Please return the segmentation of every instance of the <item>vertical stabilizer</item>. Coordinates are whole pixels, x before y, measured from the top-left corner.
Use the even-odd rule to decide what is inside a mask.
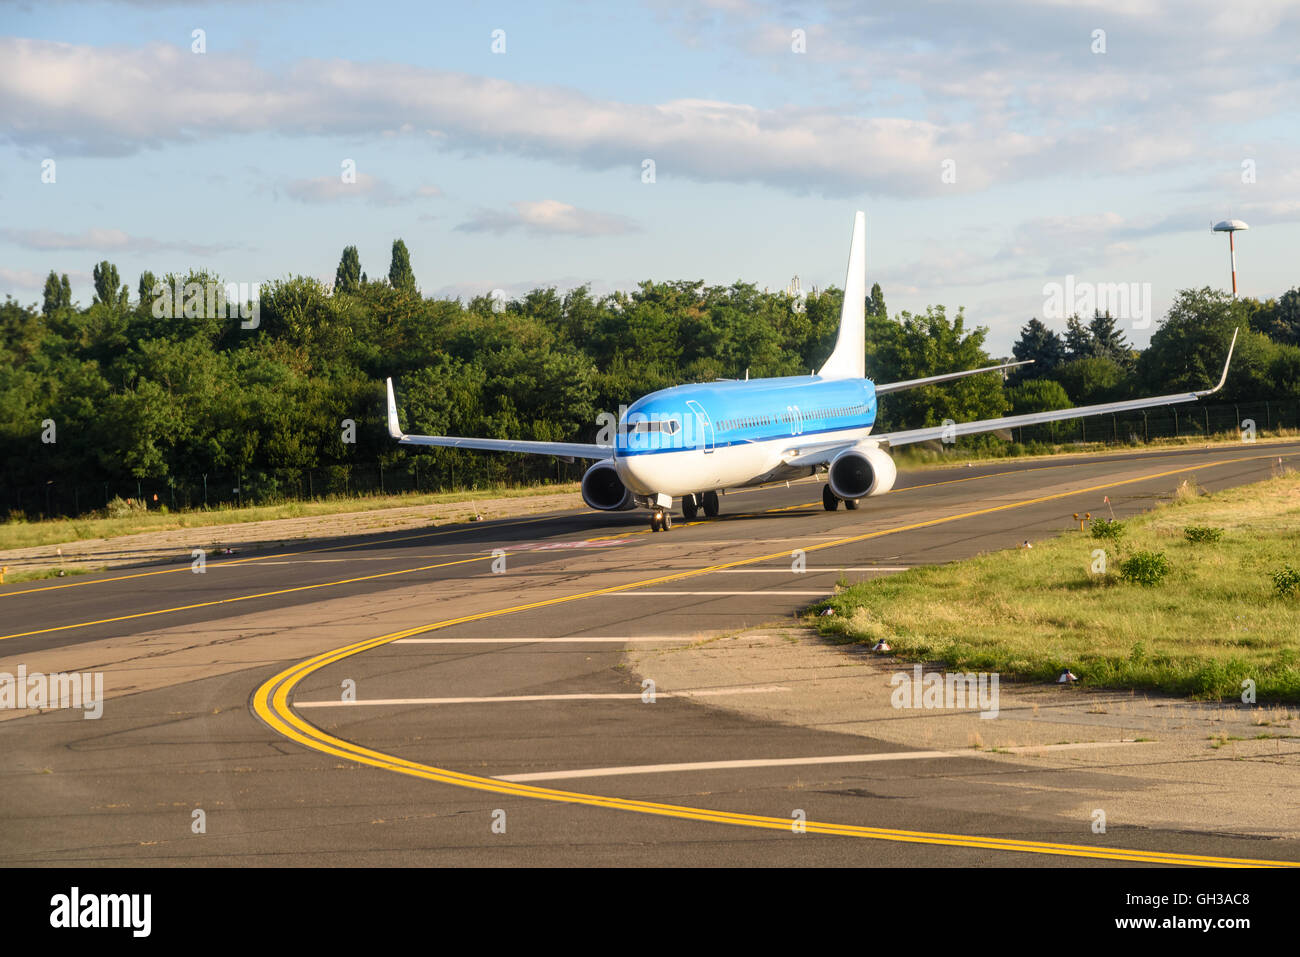
[[[834,351],[818,373],[821,377],[832,379],[865,378],[865,300],[866,296],[865,253],[865,212],[857,211],[855,216],[838,337]]]

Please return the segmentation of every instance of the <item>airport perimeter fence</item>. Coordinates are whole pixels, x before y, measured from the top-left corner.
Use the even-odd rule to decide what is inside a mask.
[[[305,469],[251,469],[240,472],[214,472],[200,475],[80,482],[66,476],[52,476],[44,485],[16,487],[0,485],[0,518],[69,517],[104,512],[114,505],[120,512],[125,503],[154,510],[214,509],[332,498],[355,498],[408,493],[436,493],[475,488],[462,471],[459,484],[454,467],[438,466],[417,452],[395,467],[376,462]],[[1257,437],[1300,428],[1300,399],[1280,402],[1189,404],[1012,429],[1008,438],[1031,448],[1037,443],[1067,445],[1077,443],[1138,446],[1162,438],[1187,438],[1248,433],[1252,427]],[[586,465],[556,461],[546,482],[572,482],[580,478]],[[521,460],[506,453],[503,458],[515,464],[506,466],[519,484],[542,484],[535,466],[525,469]],[[958,438],[956,449],[971,440]]]

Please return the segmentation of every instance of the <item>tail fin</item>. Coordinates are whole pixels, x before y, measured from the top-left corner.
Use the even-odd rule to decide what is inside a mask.
[[[818,373],[821,378],[840,379],[865,377],[865,300],[866,296],[865,273],[865,213],[856,211],[838,337],[834,351]]]

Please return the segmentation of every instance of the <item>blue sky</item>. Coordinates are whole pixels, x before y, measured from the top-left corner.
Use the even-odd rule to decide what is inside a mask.
[[[1206,227],[1231,215],[1252,225],[1238,240],[1239,283],[1244,294],[1274,297],[1300,281],[1300,10],[1290,3],[1141,0],[1060,2],[769,3],[747,0],[704,3],[406,4],[8,2],[0,2],[0,294],[35,302],[48,270],[70,273],[76,298],[89,301],[91,265],[109,258],[134,289],[137,275],[207,267],[231,281],[256,282],[299,273],[331,281],[342,247],[354,243],[370,276],[386,275],[391,239],[404,238],[424,294],[454,296],[588,282],[600,293],[648,279],[745,280],[779,290],[797,273],[805,286],[841,285],[853,209],[868,211],[868,281],[880,281],[891,311],[943,304],[990,328],[990,349],[1005,353],[1025,320],[1042,314],[1046,282],[1150,283],[1157,317],[1180,287],[1230,285],[1226,242]],[[45,159],[55,160],[55,183],[41,182]],[[356,182],[342,182],[343,161],[356,162]],[[655,182],[642,183],[643,160],[655,161]],[[203,29],[206,52],[193,53],[193,30]],[[493,30],[504,30],[505,53],[493,53]],[[1151,327],[1130,329],[1130,339],[1144,346]]]

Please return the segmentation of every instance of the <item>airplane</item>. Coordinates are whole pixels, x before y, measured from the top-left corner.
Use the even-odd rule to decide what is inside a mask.
[[[866,287],[865,213],[856,212],[837,341],[829,358],[816,374],[688,384],[653,392],[635,401],[617,421],[617,434],[595,444],[416,435],[401,430],[391,376],[387,381],[387,423],[391,437],[404,444],[550,455],[566,459],[595,460],[581,479],[581,497],[590,508],[605,511],[649,509],[651,532],[671,530],[673,499],[680,499],[685,520],[719,515],[719,492],[824,474],[823,505],[827,511],[858,508],[862,499],[890,492],[898,474],[889,450],[904,445],[1109,413],[1116,413],[1192,401],[1219,391],[1224,386],[1237,336],[1235,330],[1219,383],[1212,389],[872,435],[880,395],[1028,364],[1015,362],[879,385],[865,375],[865,309]]]

